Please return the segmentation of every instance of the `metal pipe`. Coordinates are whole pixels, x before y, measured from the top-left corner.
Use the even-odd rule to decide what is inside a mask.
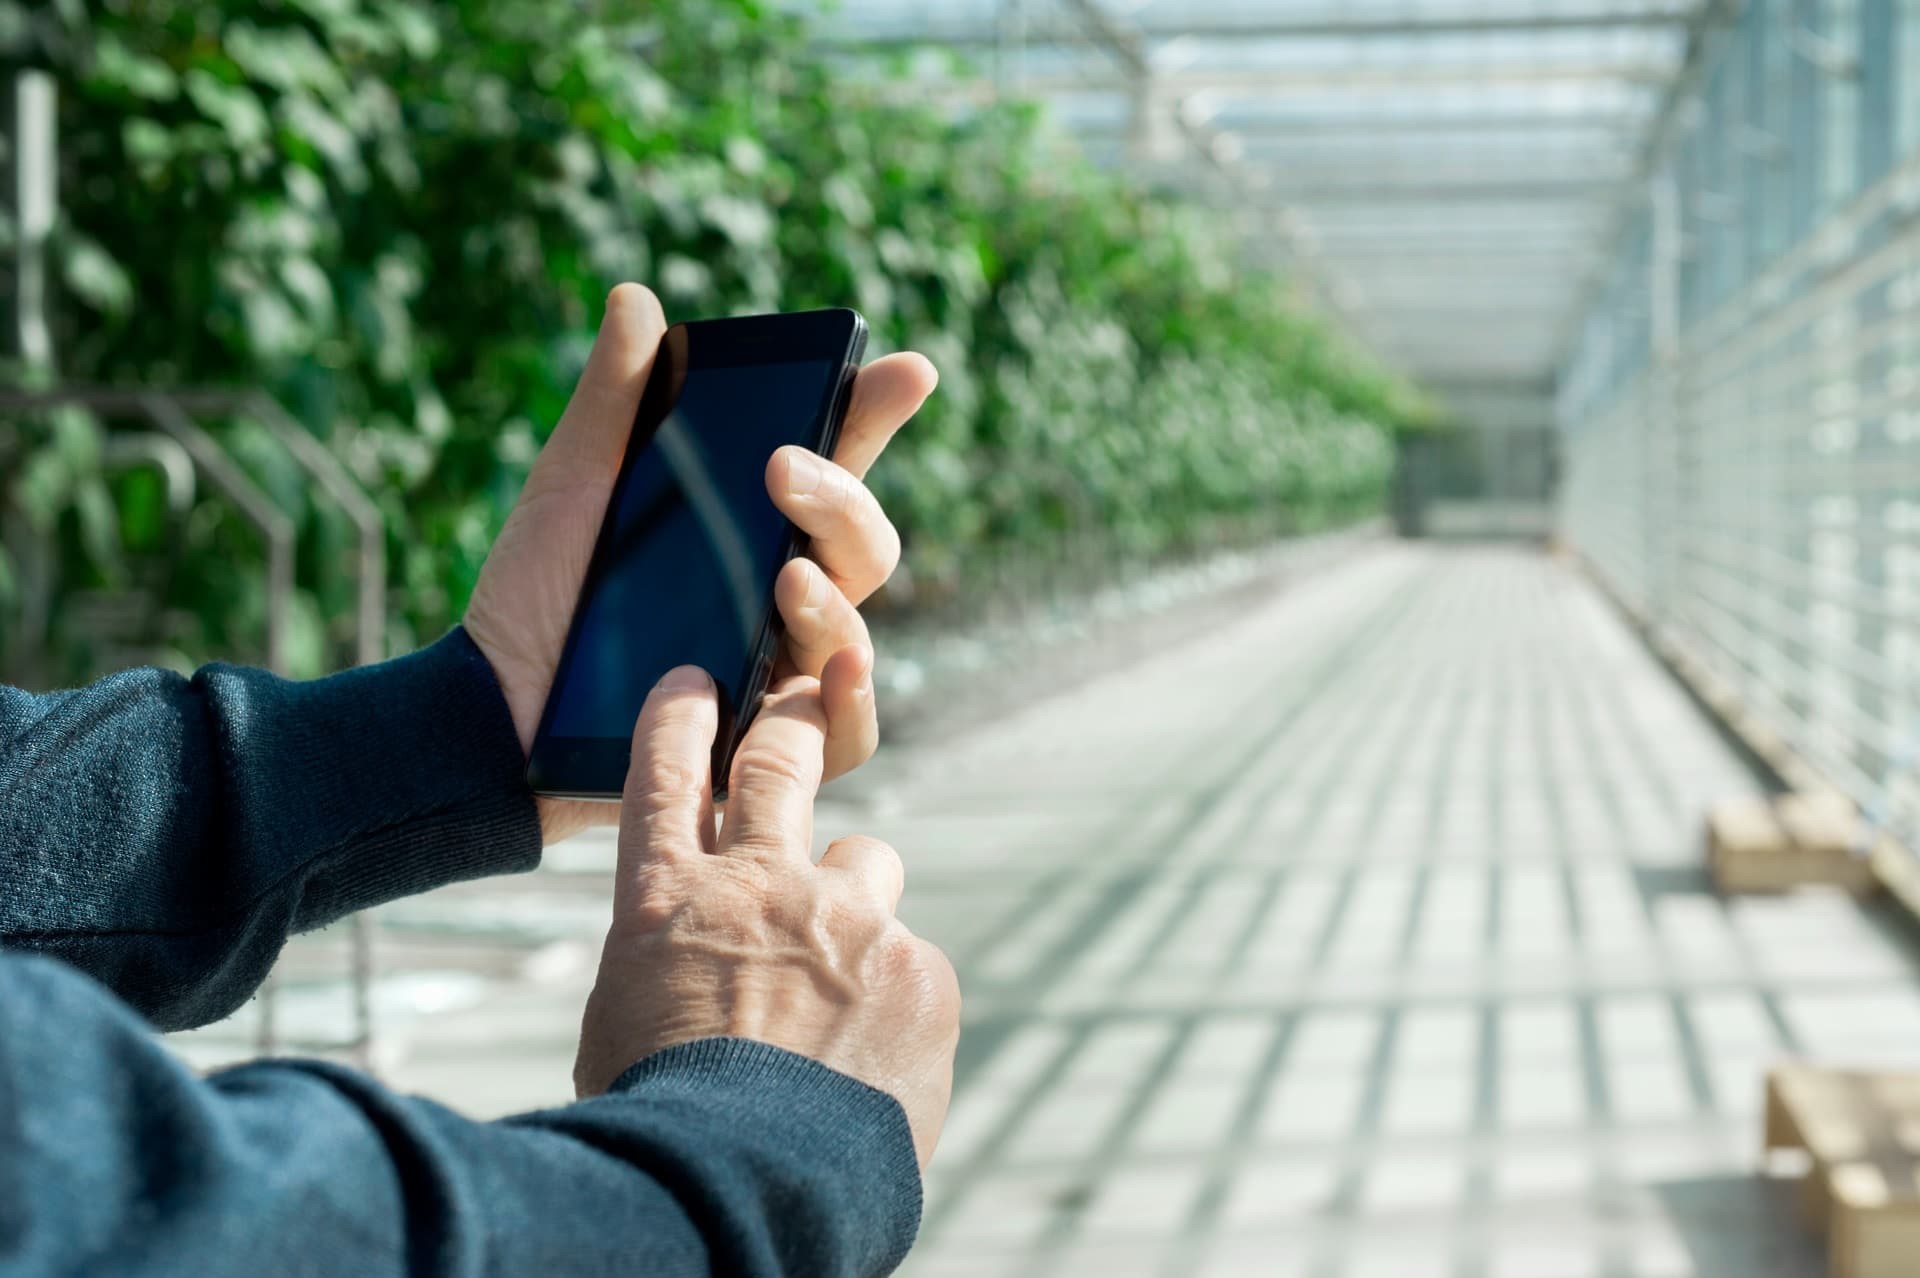
[[[245,413],[257,419],[280,441],[297,465],[327,493],[354,525],[358,534],[356,662],[365,665],[385,657],[385,524],[379,510],[338,459],[270,397],[256,390],[138,391],[109,388],[70,388],[38,392],[0,391],[0,409],[42,408],[71,403],[106,412],[143,416],[153,422],[186,460],[186,502],[191,503],[192,467],[197,464],[260,531],[268,544],[266,665],[285,675],[286,620],[293,587],[294,525],[186,412]],[[371,995],[375,940],[370,920],[361,913],[348,922],[355,1037],[351,1048],[364,1066],[372,1069],[375,1038]],[[277,978],[270,972],[260,991],[258,1045],[264,1055],[277,1048]],[[168,474],[171,498],[178,502],[178,463]]]
[[[45,71],[30,69],[16,72],[12,83],[11,144],[15,232],[14,341],[22,361],[30,368],[51,370],[54,359],[51,329],[47,320],[48,292],[47,247],[56,222],[57,200],[56,129],[57,99],[54,78]]]

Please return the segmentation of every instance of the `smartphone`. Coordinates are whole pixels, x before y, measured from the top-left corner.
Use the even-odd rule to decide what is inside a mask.
[[[648,692],[667,671],[682,664],[702,667],[717,684],[721,716],[712,759],[714,798],[723,798],[733,753],[766,691],[782,632],[772,594],[779,570],[804,548],[804,538],[770,501],[765,468],[779,446],[795,444],[832,456],[867,337],[865,320],[851,308],[678,323],[667,330],[647,381],[531,753],[527,779],[538,794],[618,800],[628,771],[632,733]]]

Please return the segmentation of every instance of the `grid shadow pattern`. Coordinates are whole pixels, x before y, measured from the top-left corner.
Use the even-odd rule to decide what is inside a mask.
[[[1551,560],[1513,549],[1402,547],[1299,586],[1230,627],[925,755],[881,828],[912,865],[907,920],[955,955],[969,1003],[955,1103],[929,1182],[927,1215],[909,1275],[1246,1275],[1420,1278],[1762,1278],[1820,1272],[1822,1252],[1755,1169],[1762,1071],[1785,1054],[1871,1063],[1920,1056],[1920,997],[1910,945],[1900,925],[1835,895],[1720,901],[1696,864],[1702,806],[1756,783],[1583,580]]]

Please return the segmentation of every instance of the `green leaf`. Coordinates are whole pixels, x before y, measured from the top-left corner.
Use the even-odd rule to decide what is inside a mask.
[[[172,68],[160,59],[130,50],[121,40],[110,34],[103,34],[95,40],[93,47],[92,79],[98,86],[119,90],[139,99],[161,102],[171,101],[178,96],[180,84]]]
[[[79,481],[72,495],[84,552],[95,569],[112,581],[118,577],[120,546],[117,510],[107,485],[99,475],[90,475]]]
[[[132,307],[133,285],[128,273],[95,242],[69,234],[61,237],[60,246],[62,277],[67,288],[79,299],[96,310],[112,315],[125,315]]]
[[[398,37],[407,54],[416,59],[426,59],[435,56],[440,46],[439,32],[428,9],[416,4],[395,1],[378,6],[378,10]]]
[[[229,25],[224,36],[224,49],[246,76],[287,93],[310,91],[329,96],[345,94],[345,80],[342,69],[305,28],[295,27],[263,29],[243,20]]]
[[[317,329],[329,328],[333,325],[335,308],[331,283],[319,265],[308,256],[291,256],[278,262],[277,273],[286,290],[302,307],[308,324]]]
[[[279,115],[285,128],[324,158],[334,177],[350,191],[358,192],[366,189],[369,175],[361,154],[360,144],[353,130],[315,99],[301,94],[293,94],[282,100]]]
[[[152,469],[143,467],[126,472],[115,486],[118,497],[118,523],[123,544],[129,549],[142,552],[151,552],[160,548],[166,530],[167,512],[164,481]]]
[[[154,172],[174,157],[174,137],[164,126],[145,118],[134,118],[123,121],[121,134],[123,147],[127,155],[151,181]]]
[[[31,32],[29,12],[15,0],[0,0],[0,48],[12,53],[17,52],[25,45]]]
[[[245,85],[224,83],[204,68],[197,67],[187,72],[184,83],[187,96],[201,114],[221,127],[234,150],[246,150],[262,146],[268,137],[268,117],[257,96]]]

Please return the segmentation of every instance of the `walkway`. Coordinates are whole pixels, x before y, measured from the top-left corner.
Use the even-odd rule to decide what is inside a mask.
[[[961,1086],[936,1167],[915,1275],[1206,1274],[1317,1278],[1816,1275],[1824,1262],[1792,1222],[1791,1197],[1753,1178],[1762,1069],[1790,1051],[1847,1059],[1920,1059],[1920,991],[1897,930],[1829,895],[1721,904],[1697,870],[1701,805],[1753,782],[1597,595],[1571,571],[1518,551],[1402,549],[1380,554],[1290,591],[1244,624],[1051,703],[926,762],[895,815],[867,822],[910,858],[909,922],[949,947],[961,967],[969,1008]]]
[[[1238,622],[944,745],[898,748],[820,813],[822,837],[859,830],[891,838],[909,862],[908,921],[955,956],[968,999],[957,1098],[934,1170],[914,1276],[1229,1275],[1250,1278],[1808,1278],[1822,1255],[1792,1222],[1791,1193],[1753,1178],[1762,1069],[1789,1052],[1850,1061],[1920,1060],[1920,970],[1898,924],[1826,894],[1723,904],[1704,887],[1697,845],[1702,804],[1754,783],[1596,593],[1570,570],[1521,551],[1392,546],[1295,585]],[[610,845],[563,848],[533,880],[464,887],[385,910],[387,959],[417,970],[384,988],[393,1080],[484,1114],[562,1099],[580,1003],[597,947]],[[217,1030],[187,1044],[202,1059],[220,1052]]]

